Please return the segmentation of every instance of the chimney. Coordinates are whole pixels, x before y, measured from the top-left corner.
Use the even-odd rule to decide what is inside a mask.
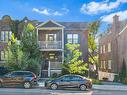
[[[113,32],[117,33],[116,34],[120,32],[119,29],[120,31],[119,27],[120,29],[119,16],[118,15],[114,15],[113,18],[112,31]]]

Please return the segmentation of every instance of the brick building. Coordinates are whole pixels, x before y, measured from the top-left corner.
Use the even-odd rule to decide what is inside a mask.
[[[122,62],[125,57],[126,53],[125,55],[121,54],[126,51],[127,47],[126,48],[125,44],[126,46],[125,41],[127,41],[126,37],[124,36],[123,36],[126,30],[125,28],[127,23],[125,22],[127,21],[119,21],[119,16],[115,15],[113,18],[113,23],[112,23],[110,28],[108,32],[107,30],[107,33],[105,33],[100,37],[99,42],[99,72],[98,70],[99,74],[99,79],[102,80],[105,78],[106,78],[110,81],[113,81],[115,77],[115,75],[118,75],[120,71],[122,66]]]

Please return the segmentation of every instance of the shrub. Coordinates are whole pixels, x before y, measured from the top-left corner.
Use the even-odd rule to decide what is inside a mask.
[[[103,83],[101,81],[96,79],[92,79],[92,83],[95,84],[99,84],[99,85]]]
[[[57,78],[58,76],[58,74],[57,73],[53,73],[52,76],[52,78]]]
[[[122,82],[122,83],[127,84],[127,77],[123,79]]]

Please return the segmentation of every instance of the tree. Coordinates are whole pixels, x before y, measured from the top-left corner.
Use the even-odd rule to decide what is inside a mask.
[[[39,74],[40,69],[39,66],[40,68],[39,64],[40,66],[42,56],[40,52],[39,47],[37,40],[37,35],[35,31],[35,27],[30,23],[25,27],[24,26],[24,30],[21,38],[21,47],[24,55],[23,56],[25,60],[24,59],[24,63],[28,65],[26,69],[27,70],[29,70],[37,74]]]
[[[94,22],[90,24],[89,23],[88,32],[88,58],[89,56],[88,60],[89,64],[88,62],[89,66],[91,64],[92,65],[96,65],[96,72],[97,74],[97,70],[98,56],[98,50],[96,41],[99,27],[100,25],[100,21],[96,21]],[[89,69],[88,76],[90,76],[90,67]]]
[[[83,62],[83,59],[81,58],[82,54],[79,50],[80,45],[78,44],[68,44],[70,43],[66,44],[67,50],[68,53],[66,58],[65,59],[65,63],[63,65],[63,70],[72,74],[81,74],[85,73],[85,72],[87,69],[87,64]]]
[[[121,71],[119,74],[120,79],[121,83],[127,76],[127,72],[125,59],[123,59],[123,63]]]
[[[19,44],[16,37],[15,38],[14,34],[12,34],[11,39],[12,40],[8,42],[8,45],[6,49],[5,50],[6,56],[5,57],[7,65],[6,63],[6,65],[12,69],[13,70],[21,70],[22,68],[22,56],[23,54]]]

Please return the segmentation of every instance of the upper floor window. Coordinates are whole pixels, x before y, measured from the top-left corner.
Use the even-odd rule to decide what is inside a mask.
[[[103,52],[103,47],[101,45],[100,50],[101,55]]]
[[[71,43],[76,44],[78,43],[78,34],[67,34],[67,43]]]
[[[11,38],[12,32],[10,31],[2,31],[1,34],[1,41],[9,41]]]
[[[4,51],[2,51],[0,52],[1,54],[1,60],[4,60],[5,58]]]
[[[105,53],[105,45],[103,45],[103,53]]]
[[[108,52],[111,52],[111,43],[108,43]]]
[[[112,60],[108,60],[108,69],[111,69],[111,66]]]
[[[105,70],[106,68],[106,61],[103,61],[103,64]]]
[[[56,34],[46,34],[46,41],[56,41]]]

